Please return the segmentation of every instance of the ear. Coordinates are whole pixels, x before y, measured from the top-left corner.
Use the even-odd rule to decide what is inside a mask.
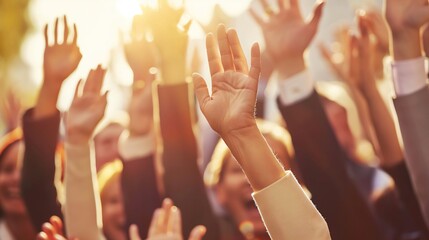
[[[220,183],[213,188],[213,189],[216,196],[216,199],[220,205],[224,206],[226,204],[227,196],[226,192],[222,184]]]

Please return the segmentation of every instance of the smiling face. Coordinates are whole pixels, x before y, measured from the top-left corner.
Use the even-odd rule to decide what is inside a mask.
[[[121,240],[126,240],[125,227],[125,215],[123,205],[123,201],[121,191],[120,179],[119,175],[115,175],[106,185],[103,190],[101,194],[102,209],[103,221],[103,229],[104,233],[108,239]]]
[[[0,201],[1,207],[6,215],[25,215],[26,211],[25,206],[21,197],[20,187],[21,175],[21,171],[19,157],[19,149],[22,143],[18,142],[10,146],[3,155],[2,159],[0,159]]]

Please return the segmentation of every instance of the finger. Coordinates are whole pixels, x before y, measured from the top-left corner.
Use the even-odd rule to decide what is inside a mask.
[[[44,223],[42,227],[43,232],[47,235],[48,239],[54,239],[55,235],[55,231],[53,227],[50,223]]]
[[[106,69],[103,69],[100,64],[97,66],[96,73],[94,81],[94,93],[99,94],[103,85],[104,79],[106,73]]]
[[[56,18],[55,22],[54,31],[54,44],[58,44],[58,28],[59,18]]]
[[[50,239],[49,239],[47,235],[45,234],[47,233],[41,232],[37,235],[37,240],[52,240]]]
[[[203,239],[204,235],[206,234],[207,230],[205,226],[199,225],[201,226],[194,227],[191,232],[190,235],[189,240],[199,240]]]
[[[221,59],[224,71],[232,70],[233,71],[235,70],[233,57],[232,56],[230,45],[228,41],[225,26],[222,24],[218,26],[217,33],[218,43],[221,56]]]
[[[59,217],[55,216],[53,216],[50,218],[50,222],[55,229],[57,231],[55,232],[61,235],[65,235],[63,233],[63,225],[62,221]]]
[[[291,9],[295,9],[299,10],[299,4],[298,0],[289,0],[290,7]]]
[[[74,100],[79,98],[79,94],[82,83],[82,79],[80,79],[77,84],[75,89],[74,98],[73,98]]]
[[[229,29],[227,33],[227,36],[233,57],[234,64],[236,71],[238,71],[247,74],[248,72],[248,67],[246,58],[244,53],[237,33],[235,29]]]
[[[277,0],[277,5],[278,3],[279,10],[284,9],[285,9],[285,5],[284,0]]]
[[[48,30],[48,24],[45,24],[44,31],[45,46],[46,47],[50,46],[49,45]]]
[[[148,238],[154,237],[155,235],[159,233],[158,226],[159,219],[163,210],[161,209],[156,209],[153,215],[150,226],[149,227],[148,234]]]
[[[77,28],[76,24],[73,24],[73,31],[74,29],[73,33],[74,33],[72,44],[76,45],[77,44],[77,40],[78,36]]]
[[[311,26],[314,28],[317,28],[320,22],[321,17],[323,12],[323,9],[325,5],[325,3],[326,2],[322,1],[318,3],[317,4],[313,12],[313,16],[309,24]]]
[[[66,44],[68,39],[69,33],[69,29],[66,15],[64,15],[64,32],[63,43]]]
[[[258,25],[263,26],[265,22],[264,22],[263,18],[259,16],[253,8],[249,8],[251,9],[249,10],[252,17]]]
[[[216,73],[224,71],[223,70],[220,54],[217,45],[216,41],[213,34],[209,33],[206,38],[206,48],[208,60],[210,71],[211,76],[215,75]]]
[[[172,206],[170,210],[170,215],[168,223],[168,232],[174,234],[172,235],[182,236],[182,227],[181,214],[179,209],[175,206]]]
[[[96,69],[91,69],[88,74],[86,81],[85,81],[82,94],[84,95],[90,93],[96,93],[95,88],[95,82],[96,76],[97,74]]]
[[[163,218],[161,219],[160,224],[162,224],[161,229],[162,227],[163,232],[167,232],[171,209],[173,207],[173,203],[171,199],[167,198],[163,201],[162,207],[164,214]]]
[[[251,65],[250,69],[249,74],[250,77],[256,80],[259,80],[260,73],[261,69],[261,65],[260,50],[259,45],[258,43],[254,43],[251,50]]]
[[[197,73],[192,74],[194,89],[197,99],[198,102],[201,108],[204,109],[204,107],[207,101],[210,100],[210,96],[208,90],[207,85],[205,81],[201,75]]]
[[[140,236],[139,235],[139,231],[137,225],[134,224],[130,226],[129,231],[130,240],[141,240]]]
[[[259,0],[259,1],[261,4],[264,10],[265,9],[269,9],[270,7],[269,2],[268,4],[268,0]]]

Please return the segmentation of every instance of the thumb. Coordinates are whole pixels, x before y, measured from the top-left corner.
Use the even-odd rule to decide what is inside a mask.
[[[316,3],[316,7],[315,7],[313,12],[313,16],[309,23],[309,26],[314,27],[312,28],[317,29],[320,22],[320,21],[323,11],[325,5],[325,1],[319,1]]]
[[[197,73],[194,73],[192,76],[193,80],[194,90],[199,104],[201,108],[205,105],[205,101],[206,103],[210,98],[210,96],[208,90],[207,85],[205,81],[201,75]]]
[[[130,240],[141,240],[140,236],[139,235],[139,231],[137,225],[134,224],[130,226],[129,231]]]

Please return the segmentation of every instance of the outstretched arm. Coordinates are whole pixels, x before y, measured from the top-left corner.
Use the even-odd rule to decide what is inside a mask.
[[[54,29],[54,41],[50,44],[49,30],[48,25],[45,26],[45,40],[46,46],[44,56],[44,78],[37,102],[34,108],[27,111],[23,117],[23,125],[25,145],[25,150],[22,171],[22,177],[21,186],[23,198],[32,222],[36,229],[41,229],[43,223],[48,221],[51,215],[62,217],[61,207],[57,199],[57,193],[54,183],[56,170],[55,153],[58,141],[60,118],[60,114],[56,107],[58,97],[63,81],[77,68],[82,56],[77,45],[77,34],[76,25],[71,32],[65,15],[63,19],[64,22],[63,43],[58,43],[58,24],[60,20],[56,18]],[[43,136],[43,141],[40,141],[40,136]]]
[[[209,33],[207,37],[207,52],[212,80],[212,95],[209,92],[205,81],[198,73],[193,76],[196,95],[202,111],[211,126],[223,139],[242,168],[255,192],[254,197],[268,231],[272,239],[330,239],[329,232],[326,223],[317,210],[299,186],[292,173],[284,170],[272,152],[256,125],[254,114],[258,81],[260,73],[260,53],[258,44],[254,44],[251,51],[251,65],[249,69],[235,30],[227,30],[222,25],[218,30],[218,47],[213,34]]]

